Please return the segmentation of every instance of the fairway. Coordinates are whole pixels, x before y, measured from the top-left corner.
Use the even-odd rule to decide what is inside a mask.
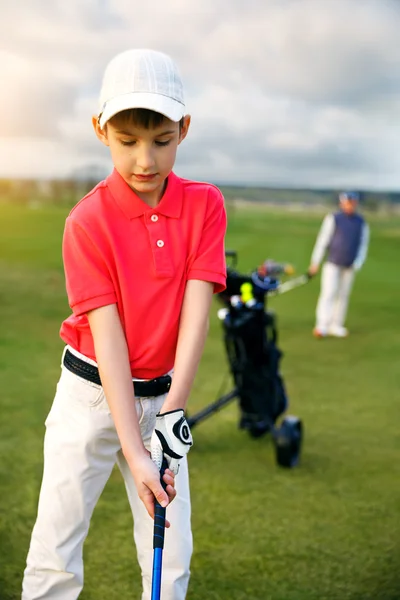
[[[290,472],[276,466],[271,441],[266,437],[255,441],[237,429],[237,409],[234,403],[193,429],[194,446],[189,455],[192,496],[194,551],[188,600],[398,600],[400,596],[400,366],[400,279],[399,275],[400,219],[371,217],[370,253],[365,266],[356,279],[347,322],[351,334],[348,339],[315,340],[311,335],[320,278],[281,297],[272,298],[268,306],[278,314],[279,344],[284,353],[282,372],[289,392],[290,412],[303,418],[305,437],[300,467]],[[20,599],[20,587],[31,531],[35,518],[42,468],[43,425],[56,389],[62,345],[57,332],[68,311],[61,259],[61,238],[67,209],[52,207],[33,210],[0,204],[0,380],[1,392],[0,455],[0,600]],[[132,522],[122,478],[115,469],[96,509],[85,547],[85,587],[82,600],[139,600],[140,583],[132,539]],[[300,272],[306,269],[322,215],[293,214],[262,209],[236,207],[230,214],[226,248],[238,250],[240,271],[247,272],[268,257],[293,263]],[[191,414],[211,402],[231,387],[222,341],[222,331],[215,312],[220,306],[215,298],[209,337],[189,405]]]

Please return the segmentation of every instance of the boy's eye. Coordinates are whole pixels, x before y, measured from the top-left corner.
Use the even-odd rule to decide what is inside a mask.
[[[136,142],[132,140],[120,140],[121,145],[126,146],[131,146],[135,145]],[[169,145],[171,140],[162,141],[160,140],[156,140],[155,143],[158,146],[164,147]]]

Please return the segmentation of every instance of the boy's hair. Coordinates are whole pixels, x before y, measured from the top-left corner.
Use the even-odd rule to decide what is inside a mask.
[[[140,108],[132,108],[134,109],[129,109],[119,112],[109,119],[109,122],[114,126],[131,125],[149,130],[150,129],[155,129],[161,126],[168,118],[160,113],[148,109]],[[180,131],[184,121],[184,117],[179,122],[179,131]],[[107,124],[106,122],[105,127],[106,129]]]

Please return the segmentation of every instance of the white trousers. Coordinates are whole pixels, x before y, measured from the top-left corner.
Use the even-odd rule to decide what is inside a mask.
[[[83,545],[88,532],[92,513],[116,462],[123,476],[134,521],[134,538],[142,576],[143,591],[142,600],[151,600],[153,523],[137,493],[133,478],[123,454],[113,421],[102,387],[74,375],[63,367],[55,398],[46,422],[44,449],[44,470],[36,522],[33,530],[23,582],[22,600],[76,600],[83,587]],[[167,517],[171,524],[165,535],[161,593],[163,600],[185,600],[190,572],[190,561],[192,552],[191,513],[187,462],[185,458],[181,464],[176,480],[177,496],[167,509]],[[133,399],[136,405],[143,441],[148,450],[156,416],[167,396]]]
[[[325,262],[322,269],[321,276],[321,288],[316,311],[316,327],[321,330],[326,330],[330,327],[343,327],[344,325],[347,312],[349,298],[354,278],[354,268],[349,268],[341,267],[329,262]]]

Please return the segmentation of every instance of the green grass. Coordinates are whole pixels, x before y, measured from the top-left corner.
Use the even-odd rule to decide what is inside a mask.
[[[194,429],[195,444],[190,454],[195,549],[188,600],[345,600],[400,599],[400,474],[399,459],[400,367],[400,313],[399,252],[400,220],[375,220],[371,223],[372,237],[369,260],[356,281],[348,319],[351,336],[346,340],[313,340],[311,332],[319,285],[317,281],[269,302],[279,317],[280,345],[285,354],[282,367],[291,400],[291,411],[304,419],[305,439],[301,465],[294,471],[281,470],[275,463],[270,439],[253,440],[237,429],[237,409],[234,403]],[[0,205],[0,291],[1,313],[0,344],[0,600],[19,599],[20,587],[31,530],[35,517],[42,467],[43,422],[50,407],[58,375],[62,344],[58,337],[59,325],[69,311],[65,295],[60,246],[66,210],[56,208],[32,210]],[[139,597],[140,584],[131,533],[131,518],[121,477],[115,469],[95,512],[85,548],[85,587],[82,600],[119,600]],[[321,216],[291,215],[258,209],[236,209],[231,216],[226,247],[238,249],[240,270],[247,271],[268,257],[292,262],[301,270],[306,268]],[[215,399],[227,368],[216,311],[219,303],[214,303],[211,331],[189,405],[191,413]]]

